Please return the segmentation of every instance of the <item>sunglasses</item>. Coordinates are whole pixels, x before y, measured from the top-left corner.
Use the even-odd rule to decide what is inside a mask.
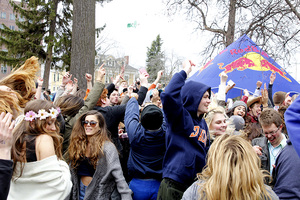
[[[83,126],[85,127],[89,124],[91,127],[95,127],[96,126],[98,122],[92,121],[82,121]]]

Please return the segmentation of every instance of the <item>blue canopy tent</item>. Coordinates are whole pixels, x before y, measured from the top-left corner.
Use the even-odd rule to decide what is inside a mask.
[[[257,80],[268,85],[270,80],[269,77],[272,72],[276,73],[276,79],[273,85],[273,93],[279,91],[290,92],[291,94],[300,93],[300,84],[282,68],[265,52],[258,47],[247,35],[244,35],[229,46],[196,72],[187,81],[191,80],[204,83],[205,84],[211,86],[212,90],[214,93],[218,92],[218,87],[220,83],[220,76],[221,72],[225,72],[228,76],[228,80],[232,80],[236,84],[234,88],[227,93],[227,98],[234,98],[243,95],[243,90],[246,89],[251,93],[255,92]]]

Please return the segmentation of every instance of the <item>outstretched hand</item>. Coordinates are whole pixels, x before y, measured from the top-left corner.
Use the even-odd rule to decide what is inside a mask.
[[[15,121],[12,121],[12,119],[13,115],[10,113],[6,113],[6,115],[3,111],[0,116],[0,159],[11,159],[11,154],[12,140],[13,136],[12,133],[15,123]]]
[[[272,72],[270,76],[270,84],[272,85],[274,82],[276,78],[276,73],[274,72]]]
[[[192,67],[196,65],[191,61],[189,60],[185,60],[183,63],[183,69],[186,73],[188,76],[189,74],[192,70]]]
[[[67,71],[63,77],[62,81],[62,85],[64,86],[71,80],[72,76],[73,75],[68,72]]]
[[[267,107],[268,105],[268,92],[266,86],[266,84],[264,84],[264,89],[261,89],[262,99],[262,101],[263,107]]]
[[[104,63],[103,63],[96,72],[96,81],[101,82],[102,81],[104,76],[105,76],[105,68],[103,67],[104,65]]]
[[[87,73],[86,72],[85,77],[87,81],[87,82],[91,82],[92,80],[92,75]]]

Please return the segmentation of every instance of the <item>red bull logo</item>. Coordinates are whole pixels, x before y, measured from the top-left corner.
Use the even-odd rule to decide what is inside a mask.
[[[198,73],[197,76],[205,69],[209,66],[213,64],[212,62],[213,60],[212,58],[211,60],[207,62],[204,66],[200,68]]]
[[[286,72],[282,69],[277,68],[277,67],[264,58],[259,54],[254,52],[250,52],[241,57],[234,61],[224,66],[224,63],[218,63],[219,67],[219,69],[225,69],[224,73],[229,73],[236,69],[236,70],[243,71],[246,69],[249,69],[259,71],[270,71],[274,73],[277,73],[284,78],[290,82],[292,81],[286,76]]]

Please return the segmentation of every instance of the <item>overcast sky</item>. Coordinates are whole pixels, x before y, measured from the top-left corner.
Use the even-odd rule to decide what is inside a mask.
[[[97,4],[96,13],[96,27],[107,25],[102,35],[118,44],[118,53],[112,51],[107,53],[116,54],[113,56],[129,56],[129,64],[135,68],[139,68],[145,66],[147,47],[151,47],[152,40],[153,41],[159,33],[163,41],[163,49],[168,56],[172,51],[176,54],[181,57],[193,60],[197,64],[197,68],[201,67],[204,63],[198,64],[201,60],[199,54],[205,45],[205,35],[199,31],[195,33],[195,25],[192,25],[191,22],[186,21],[184,16],[180,15],[169,17],[165,14],[166,8],[162,0],[113,0],[112,2],[106,3],[103,7]],[[290,74],[297,80],[300,81],[300,69],[297,70],[300,66],[296,61],[291,68],[287,69]],[[128,23],[136,23],[138,26],[129,28],[127,26]]]
[[[147,47],[151,47],[151,43],[155,40],[159,33],[163,41],[163,49],[169,55],[172,51],[180,57],[187,58],[195,61],[196,64],[200,59],[199,54],[202,50],[203,44],[202,37],[194,33],[194,27],[182,16],[176,16],[168,17],[165,13],[166,8],[165,7],[161,0],[149,0],[145,1],[137,0],[113,0],[113,1],[103,6],[97,5],[96,14],[96,27],[106,25],[103,35],[116,41],[119,45],[118,51],[121,56],[128,55],[130,64],[132,66],[138,68],[145,66]],[[128,23],[136,23],[138,26],[129,28],[127,26]]]

